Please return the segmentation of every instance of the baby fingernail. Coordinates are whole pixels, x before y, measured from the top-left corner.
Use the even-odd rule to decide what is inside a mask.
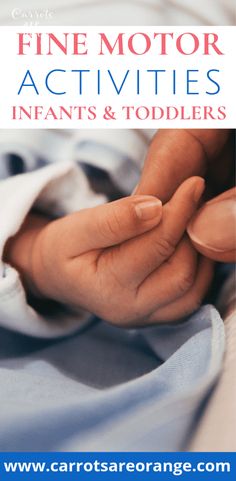
[[[150,220],[155,218],[156,217],[160,218],[162,204],[160,200],[158,199],[152,198],[152,200],[149,199],[140,201],[135,206],[136,213],[139,218],[140,219],[145,221],[146,220]]]

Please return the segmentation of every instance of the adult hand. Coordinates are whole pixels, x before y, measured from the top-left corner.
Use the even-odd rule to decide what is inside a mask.
[[[135,190],[135,194],[144,194],[155,195],[161,199],[163,203],[167,202],[181,183],[186,179],[194,175],[199,175],[206,178],[206,198],[213,197],[231,186],[233,181],[234,155],[233,136],[229,130],[204,130],[186,129],[179,130],[172,129],[158,131],[153,140],[149,149],[139,184]],[[195,217],[188,230],[192,242],[188,239],[189,244],[186,249],[197,250],[212,259],[227,261],[232,260],[235,253],[231,246],[235,241],[233,230],[234,223],[224,228],[226,238],[232,238],[226,245],[225,238],[220,238],[224,245],[219,244],[219,238],[216,246],[209,238],[202,237],[210,210],[214,210],[216,216],[216,206],[209,206],[202,210]],[[228,211],[229,203],[229,198],[221,211],[221,223],[226,221],[226,211],[228,221],[233,210]],[[198,257],[198,271],[203,277],[205,267],[202,263],[201,256]],[[213,233],[221,229],[220,223],[216,224],[216,217],[211,222],[214,226]],[[182,313],[177,309],[181,298],[178,303],[172,303],[172,309],[177,315]],[[186,257],[183,256],[182,267],[180,265],[180,274],[187,261],[187,250]],[[197,284],[193,285],[192,292],[197,289]],[[172,260],[174,260],[176,253],[172,253]],[[221,252],[229,248],[231,252]],[[211,281],[208,275],[209,286]],[[184,305],[184,297],[181,304]]]
[[[203,205],[190,222],[187,231],[194,245],[198,251],[207,257],[217,261],[226,262],[236,262],[236,189],[232,188]]]
[[[156,134],[150,147],[144,167],[140,183],[137,189],[137,193],[147,193],[156,195],[164,202],[168,200],[181,182],[190,176],[195,175],[205,176],[207,183],[206,195],[211,197],[218,194],[231,186],[234,180],[234,133],[227,130],[190,130],[173,130],[161,130]],[[206,203],[195,216],[188,228],[188,233],[196,249],[204,255],[216,261],[231,262],[236,261],[236,208],[235,189],[232,188]]]
[[[211,129],[198,130],[194,129],[164,129],[158,131],[154,137],[149,149],[144,166],[140,181],[135,191],[135,194],[145,194],[158,196],[164,203],[168,201],[181,183],[188,178],[192,176],[198,175],[206,178],[207,184],[207,194],[212,197],[233,186],[233,169],[234,167],[233,148],[234,139],[229,130]]]

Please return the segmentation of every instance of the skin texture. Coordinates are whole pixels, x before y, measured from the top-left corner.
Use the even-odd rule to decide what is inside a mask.
[[[173,193],[183,181],[193,175],[202,175],[206,180],[205,201],[230,188],[234,179],[235,150],[234,145],[234,132],[226,130],[193,129],[183,130],[169,129],[158,131],[152,142],[146,158],[140,182],[135,191],[138,195],[147,193],[158,196],[163,203],[167,202]],[[228,249],[228,245],[235,245],[236,241],[235,230],[225,225],[225,217],[222,213],[220,220],[216,212],[213,217],[211,212],[202,209],[197,213],[188,230],[189,237],[183,248],[182,263],[179,267],[179,276],[189,256],[189,251],[197,251],[210,259],[225,262],[233,261],[235,257],[235,250]],[[178,318],[184,315],[185,305],[194,308],[193,298],[199,296],[198,278],[204,278],[210,284],[211,280],[208,274],[208,268],[205,264],[204,259],[199,255],[197,259],[197,269],[192,271],[192,276],[195,277],[190,297],[186,298],[186,293],[178,301],[174,301],[167,308],[168,316],[174,315]],[[206,244],[204,230],[206,223],[213,234],[217,226],[217,231],[226,231],[221,243],[219,252],[219,241],[216,249],[213,239]],[[235,226],[235,209],[231,209],[231,221]],[[228,206],[224,205],[223,209],[228,213]],[[164,313],[159,310],[158,316]],[[172,263],[176,253],[172,257]],[[155,320],[155,313],[152,319]]]
[[[203,205],[190,222],[188,226],[188,233],[196,249],[204,255],[212,259],[223,262],[236,262],[236,188],[234,187]]]
[[[29,216],[18,234],[7,244],[4,258],[19,270],[25,283],[37,295],[85,308],[112,323],[124,327],[146,325],[161,321],[171,321],[198,308],[211,280],[213,268],[211,260],[203,258],[199,266],[197,253],[190,244],[185,234],[187,224],[195,212],[204,189],[204,180],[194,176],[183,183],[163,208],[155,197],[136,195],[90,209],[86,209],[52,222],[38,216]]]
[[[225,261],[231,259],[232,252],[218,251],[203,238],[204,229],[202,223],[211,221],[205,209],[196,213],[204,187],[202,178],[192,176],[202,176],[206,178],[206,199],[210,198],[231,187],[233,156],[233,136],[227,130],[159,130],[154,138],[148,153],[140,181],[133,196],[96,208],[82,211],[52,222],[39,216],[29,215],[20,231],[7,245],[5,251],[5,260],[18,269],[27,288],[37,296],[53,299],[84,308],[119,326],[136,326],[177,320],[197,309],[209,288],[213,273],[213,262],[199,255],[197,251],[212,259]],[[162,210],[160,203],[154,207],[156,197],[160,198],[164,204]],[[137,205],[146,201],[146,209]],[[232,245],[232,237],[228,243],[223,244]]]
[[[234,162],[233,153],[233,134],[229,130],[207,129],[161,129],[155,135],[148,151],[139,185],[137,187],[136,193],[154,195],[161,199],[163,203],[169,200],[179,185],[186,179],[195,175],[199,175],[207,179],[207,186],[211,193],[211,197],[220,193],[233,185],[229,185],[232,174],[232,167]]]

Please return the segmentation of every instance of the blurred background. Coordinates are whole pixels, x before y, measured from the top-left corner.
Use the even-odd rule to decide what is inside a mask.
[[[188,0],[76,0],[10,0],[6,2],[1,2],[0,11],[0,25],[80,25],[164,25],[235,25],[236,13],[236,0],[199,0],[195,2]]]

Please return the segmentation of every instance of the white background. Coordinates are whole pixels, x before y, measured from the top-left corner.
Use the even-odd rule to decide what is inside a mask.
[[[236,28],[232,27],[117,27],[43,27],[0,27],[0,38],[1,71],[0,80],[0,128],[156,128],[164,127],[173,128],[234,128],[236,124],[236,68],[235,64]],[[175,37],[185,32],[195,33],[200,38],[200,47],[198,52],[192,55],[182,55],[177,51],[174,40],[168,40],[168,55],[160,55],[160,39],[153,40],[151,52],[141,56],[136,56],[130,53],[126,47],[126,56],[110,55],[99,56],[99,32],[105,32],[112,44],[119,32],[124,32],[124,45],[127,46],[127,38],[137,32],[143,32],[153,37],[153,32],[173,32]],[[53,55],[35,55],[35,40],[31,39],[31,48],[24,48],[28,55],[18,56],[18,32],[45,33],[53,33],[63,40],[62,32],[87,32],[88,56],[65,55],[55,46]],[[126,120],[121,107],[126,105],[151,107],[160,106],[166,111],[166,106],[174,106],[178,109],[184,105],[186,115],[192,113],[192,106],[200,106],[203,113],[203,106],[212,106],[215,116],[219,106],[226,106],[226,120],[182,120],[178,118],[172,121],[164,119],[156,120],[138,120],[132,113],[132,120]],[[78,120],[75,113],[73,120],[54,120],[51,115],[45,119],[48,110],[51,106],[59,117],[59,105],[68,109],[72,106],[96,106],[97,116],[96,120],[88,120],[86,111],[82,120]],[[215,32],[219,37],[218,45],[225,55],[218,55],[211,49],[212,55],[203,55],[203,32]],[[45,77],[51,69],[66,69],[66,73],[59,73],[50,79],[50,85],[57,90],[65,90],[67,95],[53,95],[45,88]],[[190,88],[199,92],[199,95],[186,95],[186,69],[199,69],[198,73],[192,75],[199,79],[198,83],[192,84]],[[209,69],[219,69],[221,73],[213,76],[221,84],[221,92],[216,95],[206,95],[205,90],[214,90],[216,86],[207,80],[206,74]],[[32,119],[12,120],[12,106],[23,106],[28,110],[32,105]],[[40,94],[36,95],[35,90],[31,87],[24,87],[20,95],[17,94],[27,69],[30,70]],[[78,76],[69,71],[84,68],[92,71],[84,76],[84,91],[82,97],[78,91]],[[107,73],[109,68],[119,86],[127,70],[130,72],[121,94],[118,96]],[[146,73],[146,69],[162,69],[167,71],[160,75],[159,91],[158,96],[154,94],[154,75]],[[107,120],[103,118],[105,106],[112,106],[117,120]],[[100,97],[96,92],[97,69],[102,70],[101,91]],[[173,69],[176,69],[177,83],[177,93],[173,95],[171,82]],[[34,106],[43,106],[43,114],[39,120],[34,120]],[[135,76],[138,68],[141,72],[140,95],[137,95]],[[185,44],[185,49],[191,49],[192,45],[190,40]],[[138,49],[142,47],[141,36],[136,43]],[[45,34],[45,51],[47,51],[47,38]]]

